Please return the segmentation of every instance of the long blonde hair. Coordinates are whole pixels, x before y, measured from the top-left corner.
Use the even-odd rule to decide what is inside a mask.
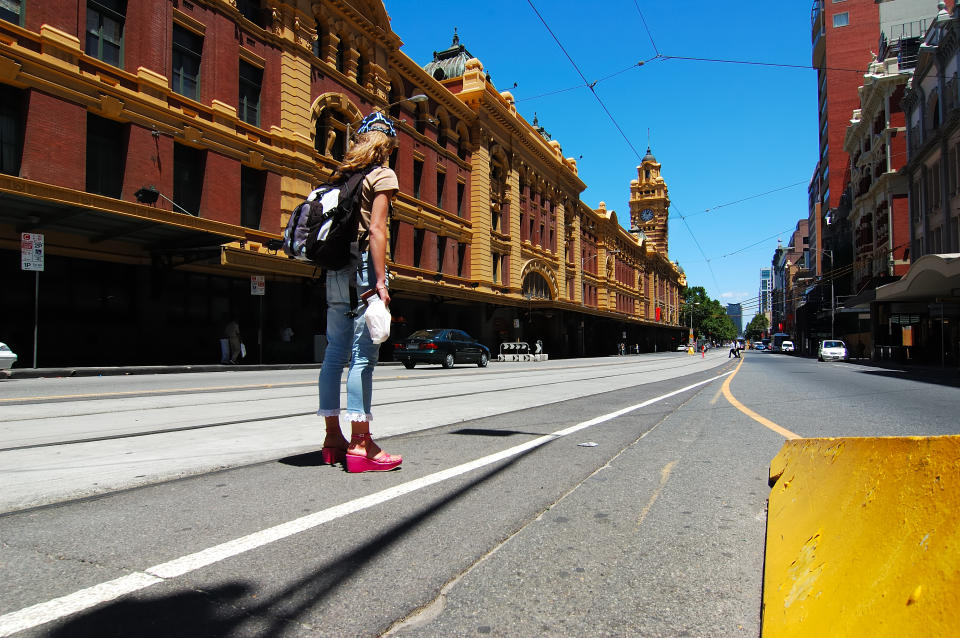
[[[378,130],[371,130],[357,136],[336,172],[341,176],[361,170],[373,165],[380,166],[386,163],[395,146],[395,139]]]

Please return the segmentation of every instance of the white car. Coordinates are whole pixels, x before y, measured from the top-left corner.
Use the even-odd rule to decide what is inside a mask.
[[[825,340],[820,343],[818,351],[818,361],[839,360],[843,361],[847,359],[848,353],[844,342],[840,340]]]
[[[789,352],[791,353],[795,351],[795,348],[793,342],[788,340],[781,342],[780,351],[785,353]]]
[[[0,342],[0,369],[6,369],[11,367],[18,359],[17,355],[4,343]]]

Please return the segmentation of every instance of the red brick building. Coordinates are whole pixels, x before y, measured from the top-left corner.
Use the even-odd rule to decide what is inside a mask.
[[[31,351],[37,276],[19,268],[22,233],[43,233],[46,249],[45,269],[39,276],[39,366],[217,362],[222,328],[229,318],[237,318],[252,361],[312,361],[318,359],[324,318],[322,281],[311,264],[287,259],[273,248],[290,210],[338,164],[361,117],[375,109],[385,109],[398,122],[399,148],[391,162],[401,180],[389,227],[395,333],[398,338],[417,328],[448,325],[470,331],[496,350],[499,340],[541,340],[552,357],[608,353],[623,339],[649,350],[667,348],[684,336],[678,317],[683,272],[667,258],[666,227],[656,229],[659,245],[626,232],[611,209],[591,210],[578,199],[585,186],[558,143],[518,114],[511,95],[497,91],[481,65],[456,41],[442,76],[405,56],[381,1],[270,4],[253,0],[172,0],[150,3],[121,0],[12,0],[0,6],[0,261],[5,283],[0,338],[22,353]],[[265,279],[265,296],[252,295],[251,276]],[[293,328],[293,342],[279,339],[285,328]]]

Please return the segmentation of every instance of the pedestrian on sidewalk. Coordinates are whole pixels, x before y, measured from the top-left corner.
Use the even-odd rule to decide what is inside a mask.
[[[231,318],[226,325],[224,331],[225,338],[227,338],[229,346],[229,363],[233,364],[237,364],[242,354],[242,343],[239,325],[235,318]]]
[[[376,110],[361,122],[354,141],[334,178],[344,178],[359,171],[368,171],[362,183],[357,241],[354,245],[356,258],[351,264],[340,270],[328,270],[326,282],[327,318],[327,345],[319,378],[319,415],[325,417],[326,435],[321,453],[323,463],[344,462],[348,472],[384,471],[393,469],[401,464],[403,458],[385,453],[372,439],[370,433],[373,373],[378,360],[380,346],[372,342],[364,315],[366,303],[351,309],[350,287],[357,288],[356,300],[375,293],[389,306],[386,268],[387,218],[391,203],[399,188],[396,174],[388,165],[389,157],[396,144],[396,132],[392,122]],[[351,421],[351,440],[347,443],[340,426],[340,387],[343,370],[348,363],[346,416]]]
[[[701,345],[701,354],[702,358],[705,358],[705,353],[707,348],[705,343]]]

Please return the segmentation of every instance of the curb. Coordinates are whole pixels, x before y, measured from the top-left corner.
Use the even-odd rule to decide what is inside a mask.
[[[263,364],[241,365],[208,364],[194,365],[146,366],[63,367],[59,368],[15,368],[0,370],[0,379],[18,379],[74,377],[109,376],[162,374],[201,373],[233,371],[263,371],[276,370],[321,369],[321,363],[307,363],[305,364]],[[377,366],[387,366],[400,365],[400,361],[379,362]]]

